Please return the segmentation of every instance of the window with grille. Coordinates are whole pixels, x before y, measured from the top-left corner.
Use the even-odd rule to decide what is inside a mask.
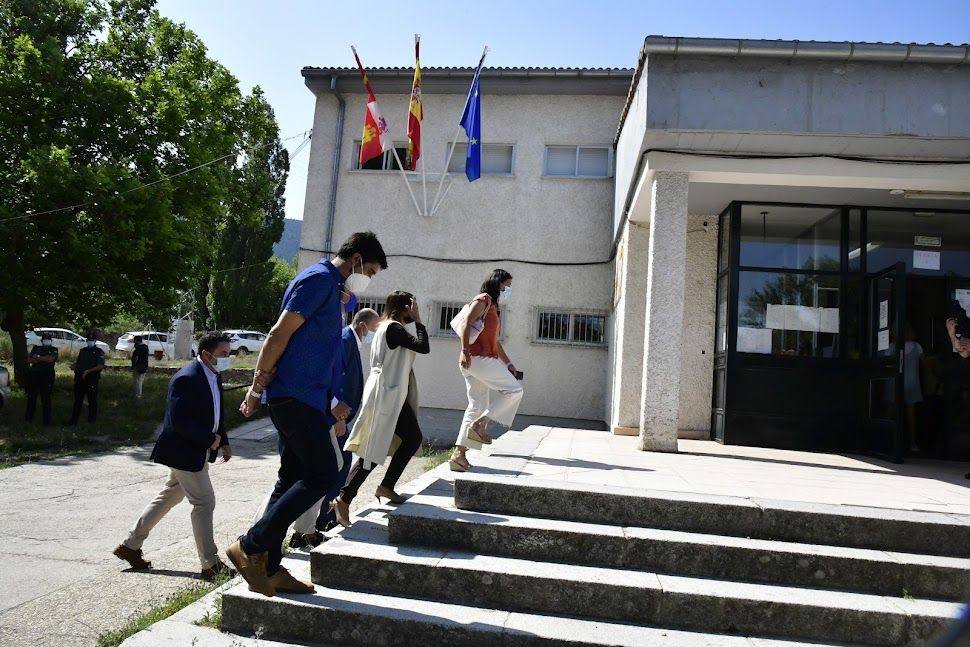
[[[429,330],[432,335],[444,337],[456,337],[457,335],[451,327],[450,322],[461,310],[466,303],[454,302],[436,302],[434,306],[434,311],[436,315],[435,325]],[[499,336],[500,341],[505,339],[505,333],[506,309],[502,307],[499,311],[500,331]]]
[[[359,162],[361,141],[357,140],[354,144],[353,164],[352,169],[357,170],[386,171],[399,171],[399,167],[393,153],[389,150],[380,155],[368,160],[362,167]],[[395,142],[394,146],[402,162],[404,161],[407,151],[407,143]]]
[[[544,176],[556,177],[606,178],[611,176],[612,149],[607,146],[569,146],[555,145],[546,147],[545,151]]]
[[[348,318],[348,323],[361,309],[368,308],[375,310],[379,315],[383,315],[385,307],[386,299],[384,298],[376,298],[358,297],[357,305]]]
[[[536,313],[536,324],[535,341],[542,343],[601,346],[606,345],[606,331],[607,317],[606,313],[598,312],[560,310],[539,308]]]
[[[481,171],[483,175],[513,175],[514,146],[506,144],[483,144]],[[464,173],[467,154],[467,143],[458,143],[455,148],[448,167],[449,173]],[[445,152],[446,157],[450,147],[449,143]]]

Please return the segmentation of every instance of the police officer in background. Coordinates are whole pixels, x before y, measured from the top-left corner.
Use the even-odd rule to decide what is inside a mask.
[[[76,363],[74,365],[74,400],[72,416],[68,424],[76,425],[79,419],[84,399],[87,396],[88,406],[88,423],[94,423],[97,415],[97,408],[98,388],[101,372],[105,367],[105,352],[96,346],[96,341],[93,333],[90,333],[87,338],[86,346],[79,351]]]
[[[58,358],[58,349],[52,345],[52,338],[49,332],[43,332],[41,338],[41,344],[33,346],[28,357],[29,368],[27,390],[27,404],[25,420],[29,423],[33,421],[35,415],[37,398],[40,397],[42,405],[42,418],[44,426],[49,426],[51,422],[51,399],[55,378],[55,364]]]

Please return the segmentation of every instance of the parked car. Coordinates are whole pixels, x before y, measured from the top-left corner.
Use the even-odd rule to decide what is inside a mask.
[[[155,356],[159,350],[164,357],[174,357],[175,349],[174,340],[175,334],[171,333],[155,331],[134,331],[126,333],[120,337],[114,349],[127,357],[130,357],[134,344],[134,336],[141,336],[143,340],[148,346],[150,356]],[[194,357],[197,352],[197,343],[193,340],[192,347],[192,356]]]
[[[77,352],[86,345],[86,337],[68,329],[58,328],[36,328],[33,330],[26,331],[25,336],[28,347],[32,345],[41,345],[41,333],[50,333],[52,340],[52,345],[60,351],[70,351]],[[110,347],[105,342],[97,341],[96,345],[104,351],[106,355],[110,352]]]
[[[240,330],[227,330],[224,332],[230,336],[231,343],[230,350],[240,356],[244,356],[252,352],[259,352],[265,342],[267,335],[258,331]]]
[[[9,385],[10,381],[9,372],[5,366],[0,365],[0,409],[2,409],[6,401],[10,398],[11,390]]]

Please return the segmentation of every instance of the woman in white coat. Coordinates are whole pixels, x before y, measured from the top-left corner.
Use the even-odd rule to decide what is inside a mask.
[[[362,403],[355,417],[353,428],[344,449],[353,452],[357,459],[349,474],[347,484],[330,506],[340,524],[349,527],[349,507],[359,489],[375,466],[384,464],[387,455],[392,455],[385,477],[374,493],[377,498],[386,498],[392,503],[401,503],[405,499],[393,490],[407,464],[420,447],[423,439],[417,420],[418,400],[417,384],[412,369],[416,355],[430,353],[428,336],[413,295],[397,290],[388,296],[383,317],[371,345],[371,369],[364,388]],[[413,333],[406,328],[413,324]]]

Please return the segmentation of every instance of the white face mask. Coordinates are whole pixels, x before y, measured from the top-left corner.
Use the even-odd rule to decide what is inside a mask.
[[[227,370],[231,367],[232,359],[231,357],[222,357],[216,358],[215,371],[218,372],[222,372]]]
[[[365,292],[371,281],[371,277],[363,273],[364,269],[362,259],[361,261],[360,268],[362,273],[353,273],[345,280],[345,288],[355,294],[361,294]]]
[[[511,286],[507,286],[500,294],[500,300],[504,302],[508,302],[510,298],[512,290]]]
[[[87,340],[86,345],[90,348],[95,347],[96,343],[94,340]]]
[[[52,340],[48,339],[43,339],[41,342],[42,346],[48,347],[47,346],[52,346]]]

